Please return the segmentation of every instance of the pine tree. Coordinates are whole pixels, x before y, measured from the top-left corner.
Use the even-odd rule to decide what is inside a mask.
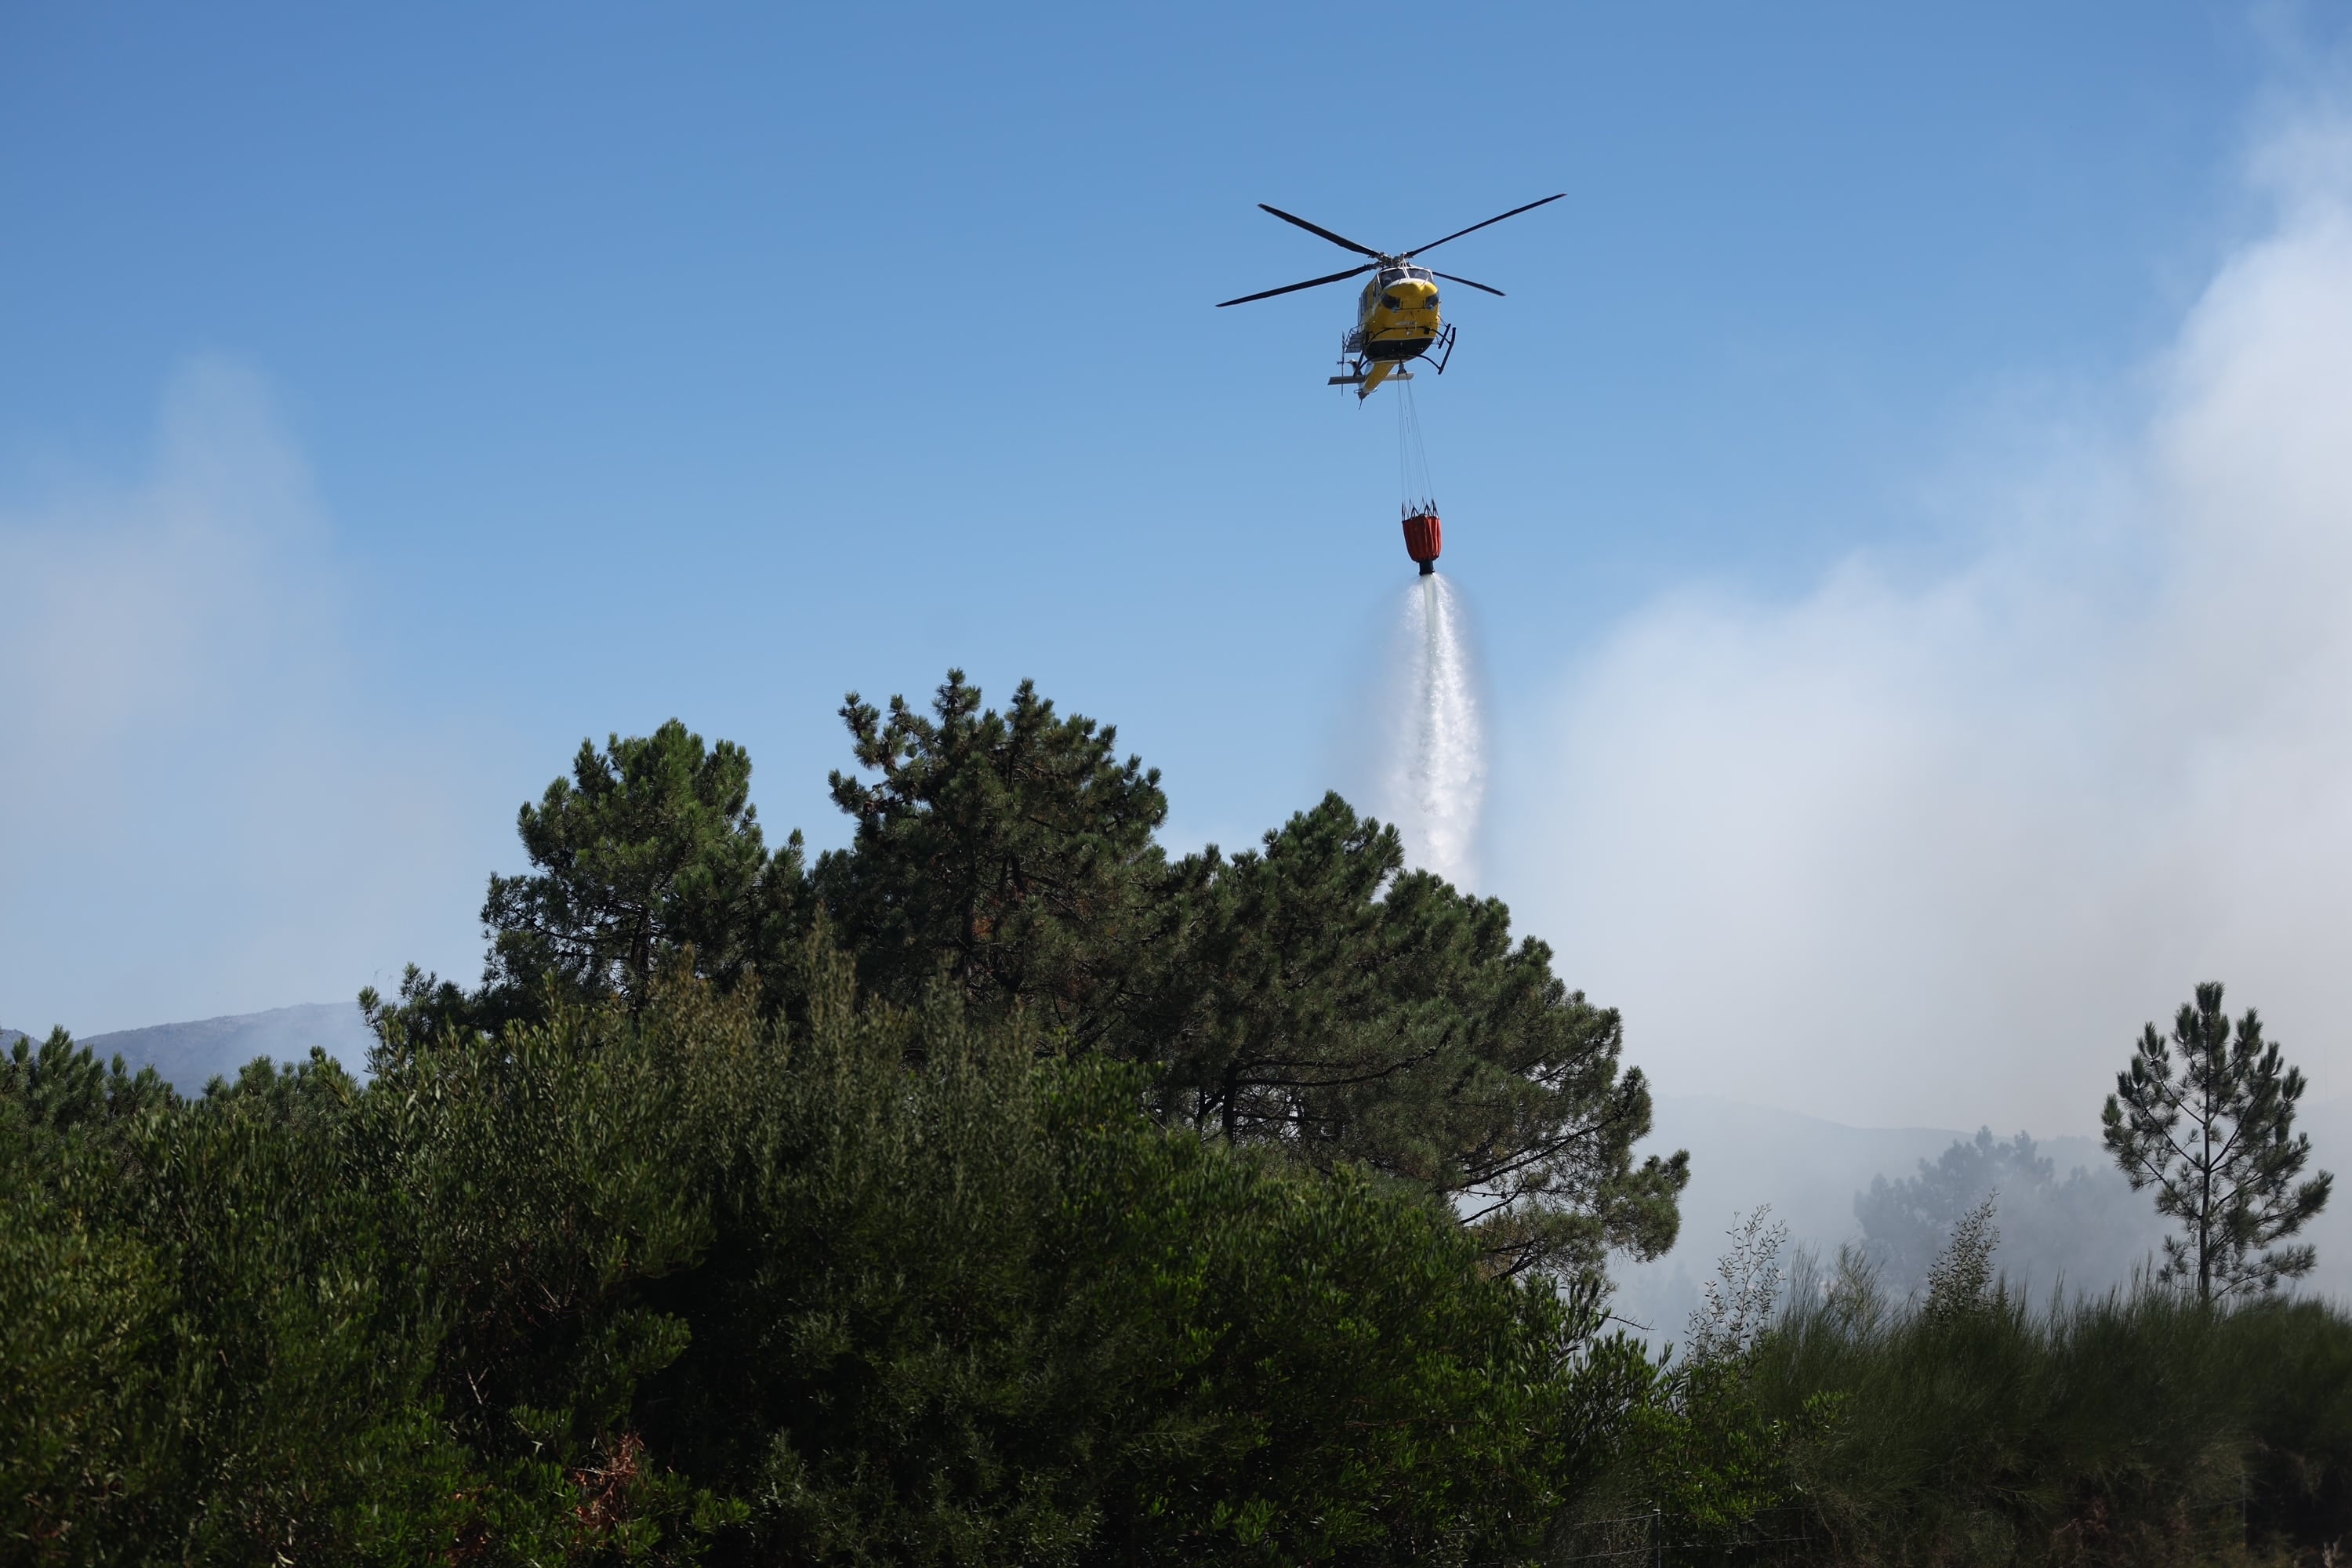
[[[858,822],[852,847],[823,858],[812,880],[834,933],[856,956],[862,983],[906,1005],[940,978],[985,1012],[1026,1011],[1067,1048],[1094,1048],[1151,1069],[1163,1118],[1228,1142],[1272,1147],[1321,1169],[1360,1164],[1424,1193],[1471,1224],[1496,1270],[1596,1275],[1611,1248],[1651,1258],[1673,1245],[1687,1158],[1632,1155],[1651,1127],[1651,1096],[1639,1070],[1622,1070],[1622,1021],[1556,979],[1542,942],[1511,942],[1508,908],[1405,868],[1399,835],[1333,795],[1230,859],[1213,847],[1171,862],[1153,837],[1167,813],[1158,772],[1116,753],[1116,729],[1062,716],[1025,681],[1001,715],[954,669],[923,716],[895,697],[886,713],[851,694],[842,710],[859,764],[880,777],[832,776],[835,801]]]
[[[1549,948],[1532,938],[1511,943],[1508,908],[1406,867],[1398,833],[1331,795],[1266,837],[1262,849],[1222,859],[1213,849],[1177,868],[1190,911],[1161,993],[1139,1016],[1157,1033],[1120,1042],[1161,1074],[1165,1114],[1231,1142],[1270,1144],[1323,1168],[1359,1163],[1436,1195],[1474,1227],[1496,1270],[1596,1275],[1612,1247],[1652,1258],[1673,1245],[1687,1156],[1633,1158],[1652,1123],[1650,1092],[1639,1069],[1622,1069],[1622,1021],[1553,975]]]
[[[742,748],[724,740],[710,747],[674,718],[647,738],[612,737],[602,752],[583,739],[570,777],[553,780],[537,806],[521,807],[518,830],[535,871],[518,877],[492,876],[481,919],[493,937],[481,1009],[491,1017],[536,1015],[539,994],[551,984],[572,999],[593,1003],[613,994],[641,1001],[656,971],[691,947],[698,973],[730,984],[756,967],[762,948],[798,942],[803,877],[799,835],[771,856],[748,796],[752,764]]]
[[[2200,1300],[2268,1290],[2310,1272],[2316,1256],[2310,1244],[2278,1247],[2323,1209],[2333,1184],[2328,1172],[2298,1181],[2312,1153],[2308,1135],[2293,1132],[2295,1106],[2306,1087],[2299,1070],[2284,1064],[2277,1043],[2264,1040],[2257,1014],[2250,1008],[2232,1029],[2222,1006],[2223,986],[2216,982],[2198,984],[2193,1003],[2180,1007],[2168,1042],[2148,1023],[2103,1113],[2105,1140],[2136,1190],[2156,1186],[2158,1210],[2179,1222],[2180,1234],[2167,1237],[2161,1279],[2194,1281]]]
[[[1164,855],[1153,838],[1168,810],[1156,770],[1117,755],[1117,729],[1079,715],[1064,718],[1024,680],[1003,713],[982,708],[982,691],[951,668],[925,717],[899,696],[883,712],[850,692],[841,710],[858,766],[880,775],[872,783],[837,771],[829,777],[834,802],[856,823],[852,847],[820,858],[813,883],[836,939],[855,954],[864,987],[910,1005],[938,979],[988,1015],[1024,1009],[1074,1045],[1094,1045],[1129,1003],[1137,981],[1176,913]]]
[[[174,1090],[150,1065],[130,1074],[120,1053],[112,1057],[110,1065],[100,1061],[89,1047],[76,1047],[68,1031],[56,1026],[37,1051],[26,1036],[16,1037],[11,1054],[0,1058],[0,1097],[16,1100],[30,1123],[62,1129],[84,1123],[102,1124],[123,1121],[143,1110],[165,1107],[176,1101]]]

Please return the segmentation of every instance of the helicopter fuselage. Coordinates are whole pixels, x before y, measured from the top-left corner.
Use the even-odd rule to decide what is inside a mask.
[[[1436,280],[1427,269],[1406,263],[1377,269],[1360,294],[1357,342],[1353,350],[1371,361],[1403,362],[1426,353],[1443,330]]]
[[[1343,374],[1330,378],[1334,384],[1355,385],[1360,401],[1410,361],[1426,354],[1451,336],[1443,325],[1436,279],[1430,270],[1405,260],[1381,265],[1360,293],[1358,327],[1343,341]]]

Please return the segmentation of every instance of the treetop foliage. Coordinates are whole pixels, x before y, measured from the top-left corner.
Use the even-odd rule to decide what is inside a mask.
[[[877,994],[910,1001],[935,979],[946,979],[971,1004],[997,1014],[1024,1006],[1078,1046],[1092,1046],[1124,1013],[1134,983],[1167,927],[1165,857],[1153,837],[1168,810],[1156,771],[1116,756],[1117,730],[1078,715],[1065,719],[1024,680],[1003,713],[982,709],[981,690],[951,669],[926,717],[895,696],[885,713],[850,693],[841,710],[858,766],[880,775],[870,784],[838,770],[829,776],[833,801],[856,823],[852,849],[821,857],[814,879],[826,914],[858,963],[861,982]]]
[[[483,992],[496,1014],[529,1014],[547,986],[572,999],[641,998],[657,967],[683,948],[694,949],[700,971],[730,984],[755,967],[772,944],[796,937],[802,879],[799,835],[772,857],[766,848],[749,795],[751,763],[741,748],[723,740],[711,748],[673,719],[647,738],[613,738],[602,752],[583,740],[569,777],[553,780],[539,805],[520,807],[518,830],[535,872],[517,877],[492,876],[481,918],[492,939]]]
[[[1622,1070],[1622,1021],[1553,976],[1549,947],[1530,938],[1512,946],[1506,906],[1459,892],[1433,874],[1405,869],[1399,835],[1332,795],[1266,836],[1263,849],[1221,860],[1213,850],[1179,864],[1189,908],[1186,947],[1152,1016],[1163,1030],[1158,1058],[1162,1109],[1205,1133],[1281,1147],[1323,1168],[1353,1161],[1439,1194],[1471,1223],[1497,1267],[1596,1271],[1610,1247],[1649,1258],[1672,1246],[1686,1156],[1632,1162],[1633,1144],[1650,1130],[1649,1091],[1638,1069]]]
[[[1401,838],[1333,795],[1230,859],[1213,847],[1171,860],[1155,838],[1168,810],[1156,771],[1118,752],[1116,729],[1058,711],[1025,682],[1002,713],[952,670],[923,713],[898,697],[882,710],[851,694],[840,710],[861,774],[832,774],[834,802],[856,823],[852,843],[804,871],[798,837],[769,855],[749,802],[750,758],[669,722],[651,737],[583,745],[572,771],[520,817],[532,873],[493,879],[484,912],[492,951],[483,989],[469,995],[431,976],[411,975],[400,1000],[409,1031],[544,1017],[551,1000],[639,999],[662,964],[682,961],[724,987],[757,979],[767,1005],[795,1015],[807,1003],[795,956],[812,933],[849,956],[865,994],[916,1009],[941,986],[981,1018],[1022,1019],[1042,1051],[1096,1052],[1140,1067],[1161,1120],[1225,1142],[1277,1149],[1321,1171],[1357,1165],[1405,1184],[1472,1224],[1492,1268],[1597,1278],[1610,1249],[1653,1257],[1673,1244],[1685,1157],[1633,1159],[1652,1114],[1643,1075],[1622,1068],[1622,1022],[1556,979],[1540,942],[1510,942],[1508,910],[1404,867]]]
[[[121,1121],[143,1110],[168,1107],[177,1097],[151,1065],[130,1075],[120,1054],[102,1066],[88,1047],[77,1047],[67,1030],[58,1026],[36,1050],[27,1036],[16,1039],[7,1056],[0,1057],[0,1095],[15,1105],[28,1123],[61,1130],[81,1125],[102,1125]]]

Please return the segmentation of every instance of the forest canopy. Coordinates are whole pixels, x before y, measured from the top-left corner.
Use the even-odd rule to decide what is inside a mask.
[[[1001,713],[953,670],[923,713],[899,698],[879,710],[852,693],[841,710],[857,771],[832,774],[833,800],[856,824],[850,846],[807,864],[799,833],[770,850],[750,800],[751,759],[730,742],[709,745],[675,720],[649,736],[588,744],[518,824],[531,871],[492,879],[482,914],[491,948],[484,984],[473,993],[413,975],[403,1004],[436,1023],[476,1028],[544,1016],[553,1005],[635,1005],[666,965],[681,963],[726,990],[756,983],[770,1010],[800,1011],[796,955],[812,938],[847,955],[865,997],[908,1008],[949,994],[976,1020],[1021,1021],[1047,1053],[1098,1055],[1141,1068],[1154,1119],[1232,1145],[1269,1148],[1318,1170],[1361,1167],[1465,1217],[1492,1269],[1597,1280],[1610,1249],[1652,1258],[1673,1245],[1686,1157],[1633,1157],[1652,1117],[1643,1075],[1622,1065],[1622,1020],[1564,984],[1539,940],[1511,942],[1507,910],[1406,866],[1399,834],[1330,795],[1230,858],[1214,847],[1172,858],[1156,837],[1168,811],[1158,772],[1118,752],[1116,729],[1057,711],[1025,681]]]
[[[410,971],[395,997],[361,997],[377,1040],[365,1071],[259,1062],[194,1100],[97,1063],[61,1035],[9,1064],[0,1101],[0,1330],[7,1355],[5,1488],[7,1535],[49,1561],[587,1560],[878,1562],[1306,1561],[1527,1553],[1655,1371],[1633,1344],[1601,1334],[1605,1258],[1671,1245],[1685,1159],[1634,1158],[1651,1108],[1616,1016],[1564,985],[1540,942],[1511,939],[1507,910],[1406,867],[1396,831],[1328,796],[1239,854],[1168,852],[1160,775],[1024,684],[1001,712],[953,672],[929,706],[844,704],[853,766],[831,782],[852,841],[810,863],[797,832],[772,847],[750,800],[751,758],[678,724],[583,748],[517,823],[530,869],[489,879],[478,985]]]
[[[1878,1201],[1916,1243],[1921,1293],[1894,1300],[1867,1256],[1789,1260],[1761,1214],[1749,1220],[1679,1350],[1645,1347],[1610,1322],[1606,1268],[1671,1246],[1688,1157],[1635,1157],[1652,1110],[1618,1015],[1570,988],[1503,908],[1407,866],[1397,832],[1329,795],[1239,852],[1169,850],[1160,775],[1024,684],[1000,711],[954,671],[928,705],[844,703],[851,764],[830,781],[850,841],[811,860],[797,832],[771,847],[751,801],[751,759],[676,723],[581,750],[517,823],[529,869],[489,879],[478,984],[409,970],[395,996],[361,995],[374,1042],[364,1068],[259,1060],[193,1099],[56,1034],[0,1058],[0,1542],[29,1563],[2210,1563],[2318,1552],[2352,1530],[2352,1321],[2321,1303],[2165,1288],[2032,1309],[1999,1274],[1997,1205],[1974,1196],[1991,1166],[2052,1185],[2028,1142],[1963,1149]],[[2255,1099],[2285,1149],[2293,1096]]]

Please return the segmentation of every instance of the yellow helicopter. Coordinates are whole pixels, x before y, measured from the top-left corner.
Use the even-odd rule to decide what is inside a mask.
[[[1348,270],[1220,302],[1218,308],[1250,302],[1372,273],[1360,295],[1358,325],[1342,340],[1341,374],[1329,377],[1328,385],[1356,385],[1360,402],[1386,379],[1412,380],[1402,366],[1417,358],[1428,357],[1440,374],[1446,368],[1456,329],[1442,321],[1436,279],[1442,279],[1502,297],[1503,291],[1478,282],[1413,265],[1418,254],[1565,196],[1561,193],[1525,205],[1407,252],[1384,254],[1265,203],[1258,204],[1266,213],[1372,260]]]

